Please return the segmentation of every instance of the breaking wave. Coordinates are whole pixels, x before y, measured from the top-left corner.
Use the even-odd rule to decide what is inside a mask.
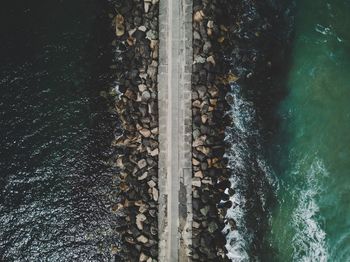
[[[254,240],[256,229],[249,224],[248,218],[255,215],[251,213],[256,209],[265,211],[266,199],[266,192],[265,183],[273,185],[275,180],[271,174],[270,170],[261,154],[261,147],[259,141],[259,130],[256,124],[256,114],[253,103],[246,98],[243,93],[239,84],[232,84],[231,89],[226,98],[231,108],[228,113],[232,120],[232,125],[226,131],[226,136],[225,140],[229,147],[225,155],[228,160],[228,167],[231,172],[231,189],[225,193],[230,193],[230,199],[233,204],[226,214],[226,225],[223,231],[226,235],[226,248],[228,252],[227,257],[235,262],[250,261],[254,255],[251,251]],[[251,195],[251,191],[252,185],[255,190],[257,195]]]

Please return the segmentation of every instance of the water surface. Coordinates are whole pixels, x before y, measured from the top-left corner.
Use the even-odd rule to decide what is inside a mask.
[[[313,1],[296,1],[296,32],[292,55],[293,64],[288,77],[288,97],[280,104],[279,113],[282,123],[277,142],[271,153],[279,184],[277,193],[278,205],[272,210],[270,244],[274,251],[266,260],[281,261],[350,261],[350,138],[349,134],[350,126],[350,30],[350,2],[343,0],[327,1],[323,0]]]
[[[109,67],[111,60],[109,41],[110,22],[107,18],[107,10],[106,2],[98,0],[69,0],[31,1],[18,0],[3,2],[0,12],[0,30],[1,38],[0,61],[0,135],[0,261],[110,261],[110,246],[118,241],[115,232],[117,220],[110,211],[111,171],[105,163],[110,155],[110,143],[113,133],[113,122],[108,110],[106,100],[99,95],[111,81]]]

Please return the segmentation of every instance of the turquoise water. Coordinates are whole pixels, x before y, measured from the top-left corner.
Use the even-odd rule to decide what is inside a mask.
[[[288,94],[280,105],[278,114],[281,118],[281,126],[277,142],[272,151],[274,166],[279,186],[277,192],[278,203],[272,211],[271,224],[271,232],[267,239],[274,253],[268,255],[268,261],[350,261],[350,116],[350,1],[301,0],[296,2],[295,37],[292,54],[292,62],[287,84]]]

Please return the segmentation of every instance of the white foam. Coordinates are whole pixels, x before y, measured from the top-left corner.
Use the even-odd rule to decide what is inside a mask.
[[[293,258],[296,261],[302,261],[309,262],[313,261],[322,262],[327,261],[328,255],[326,240],[326,234],[318,222],[320,218],[319,213],[319,208],[316,199],[322,192],[322,188],[320,185],[320,177],[325,176],[328,174],[326,169],[322,161],[316,158],[312,163],[306,175],[307,177],[307,182],[304,190],[298,193],[299,195],[298,205],[292,216],[292,221],[293,225],[296,230],[296,233],[293,239],[293,247],[294,251]],[[300,170],[298,166],[296,170]]]
[[[244,173],[246,173],[250,164],[247,159],[252,149],[248,144],[249,139],[259,135],[259,131],[254,127],[255,123],[255,112],[253,103],[245,99],[238,84],[232,85],[230,94],[232,97],[231,109],[228,113],[232,117],[234,125],[227,129],[225,141],[230,145],[230,149],[226,152],[225,156],[228,160],[228,167],[234,172],[230,178],[231,186],[235,193],[229,198],[233,204],[227,212],[226,219],[233,219],[236,223],[236,227],[232,230],[230,225],[226,225],[223,231],[226,235],[226,241],[227,257],[235,262],[240,262],[251,261],[249,254],[253,239],[253,232],[249,231],[246,225],[247,215],[247,206],[246,192],[248,188],[247,177]],[[265,162],[258,154],[256,160],[260,169],[267,174],[270,172]],[[274,180],[272,176],[268,179],[272,184]],[[264,202],[264,195],[261,195],[261,201]],[[257,149],[260,146],[256,145]]]

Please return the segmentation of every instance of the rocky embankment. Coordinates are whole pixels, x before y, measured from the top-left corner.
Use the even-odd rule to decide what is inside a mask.
[[[116,191],[114,202],[116,203],[112,210],[117,216],[122,218],[124,226],[117,230],[121,233],[122,242],[119,247],[113,247],[111,252],[115,255],[116,261],[158,261],[158,224],[157,220],[158,206],[158,126],[157,83],[158,57],[158,0],[121,0],[112,2],[114,12],[111,16],[113,28],[115,32],[115,38],[113,42],[116,52],[115,64],[111,67],[116,70],[117,80],[116,85],[110,92],[113,97],[114,107],[120,120],[122,128],[122,134],[116,137],[114,144],[117,154],[112,163],[118,170],[114,180]]]
[[[227,37],[228,29],[216,19],[221,15],[221,9],[226,7],[220,5],[219,1],[198,0],[194,2],[193,17],[193,44],[194,60],[192,76],[192,97],[193,131],[192,157],[193,171],[193,252],[192,257],[194,261],[210,261],[214,260],[227,261],[225,246],[225,237],[222,232],[225,225],[225,217],[226,211],[232,204],[229,200],[229,196],[224,191],[230,187],[229,178],[224,159],[225,147],[224,141],[225,137],[225,129],[229,122],[225,117],[227,106],[225,97],[229,89],[229,82],[237,80],[234,74],[225,74],[225,70],[221,51],[221,46]],[[233,227],[235,221],[229,221]]]
[[[283,4],[276,1],[263,1],[259,2],[251,0],[241,1],[219,0],[195,0],[193,12],[193,40],[194,58],[192,82],[193,142],[192,146],[193,150],[193,261],[228,261],[227,255],[225,234],[237,230],[237,221],[226,215],[228,208],[234,208],[237,204],[229,201],[237,196],[235,189],[231,187],[229,179],[232,175],[245,175],[249,176],[249,187],[252,192],[247,196],[251,201],[247,207],[249,212],[249,229],[256,233],[254,245],[261,246],[259,238],[262,234],[265,221],[261,219],[266,217],[265,211],[259,206],[261,192],[267,192],[270,186],[263,171],[255,171],[261,169],[256,159],[247,159],[247,165],[252,165],[252,172],[243,174],[239,168],[233,170],[228,168],[228,160],[225,153],[230,152],[233,141],[228,141],[231,145],[225,144],[225,131],[232,132],[234,124],[228,113],[235,103],[231,89],[238,85],[244,87],[244,91],[254,95],[254,104],[259,111],[260,117],[266,120],[270,115],[270,110],[276,102],[280,101],[279,95],[271,79],[272,72],[283,75],[283,71],[278,68],[286,50],[289,31],[283,32],[282,28],[288,28],[285,24]],[[236,134],[231,135],[239,142],[241,138]],[[234,243],[230,242],[229,246],[236,247]],[[258,143],[252,139],[251,143]],[[273,119],[267,122],[272,123]]]

